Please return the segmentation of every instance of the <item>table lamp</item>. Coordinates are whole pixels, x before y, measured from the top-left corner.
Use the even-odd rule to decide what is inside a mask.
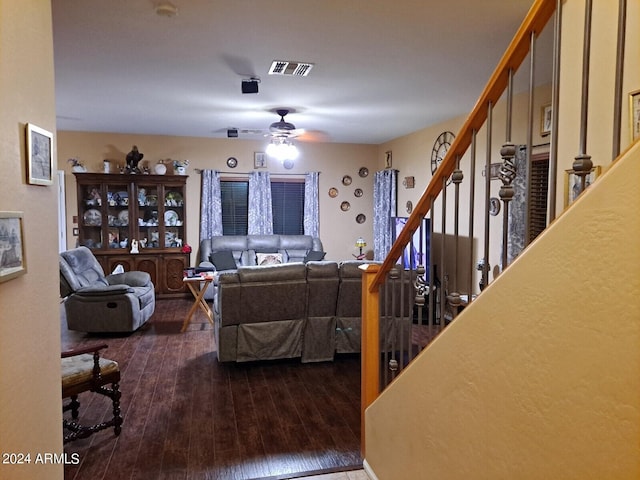
[[[356,241],[356,247],[360,248],[359,249],[359,256],[362,256],[363,252],[362,253],[363,247],[366,247],[366,245],[367,245],[365,241],[362,237],[358,237]]]

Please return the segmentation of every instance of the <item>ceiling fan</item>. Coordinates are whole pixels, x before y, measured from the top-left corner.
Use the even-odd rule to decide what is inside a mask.
[[[280,117],[279,121],[271,123],[269,127],[269,132],[266,136],[278,138],[285,138],[290,139],[298,137],[306,131],[303,129],[297,129],[294,124],[286,121],[284,117],[291,112],[287,109],[277,109],[276,112]]]

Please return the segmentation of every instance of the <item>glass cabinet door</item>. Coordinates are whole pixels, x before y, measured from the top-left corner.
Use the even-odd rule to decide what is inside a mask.
[[[103,245],[103,238],[102,231],[103,227],[102,198],[102,186],[98,183],[93,183],[84,185],[78,190],[79,202],[78,221],[80,226],[79,233],[79,245],[93,249],[100,249]]]
[[[128,188],[128,184],[114,184],[110,183],[106,185],[106,207],[107,229],[105,237],[106,243],[105,248],[109,250],[123,250],[130,248],[130,211],[129,207],[130,201]]]
[[[185,224],[184,193],[182,186],[169,186],[165,186],[163,205],[164,209],[163,216],[164,233],[163,248],[181,248],[183,244]]]
[[[140,184],[136,186],[137,190],[136,194],[137,210],[136,229],[137,233],[136,237],[139,242],[140,248],[145,249],[161,248],[160,237],[160,213],[161,205],[158,200],[159,196],[159,186],[150,184]]]

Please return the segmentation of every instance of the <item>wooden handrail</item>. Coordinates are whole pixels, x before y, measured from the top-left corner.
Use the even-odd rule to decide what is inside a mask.
[[[506,89],[508,82],[509,71],[516,71],[529,52],[531,35],[538,36],[556,10],[556,0],[536,0],[532,6],[488,82],[475,106],[458,133],[441,164],[438,168],[390,250],[375,277],[369,285],[369,293],[377,291],[400,256],[429,210],[431,202],[442,191],[443,179],[449,178],[456,166],[457,160],[464,155],[472,142],[473,134],[481,128],[487,119],[488,106],[496,104]]]

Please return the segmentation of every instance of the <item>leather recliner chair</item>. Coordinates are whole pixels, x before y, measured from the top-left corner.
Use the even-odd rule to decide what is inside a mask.
[[[151,316],[155,309],[155,290],[149,274],[141,271],[135,271],[105,275],[101,266],[88,247],[79,247],[59,254],[60,272],[60,292],[64,302],[68,328],[76,331],[96,333],[117,332],[132,332],[144,324]]]

